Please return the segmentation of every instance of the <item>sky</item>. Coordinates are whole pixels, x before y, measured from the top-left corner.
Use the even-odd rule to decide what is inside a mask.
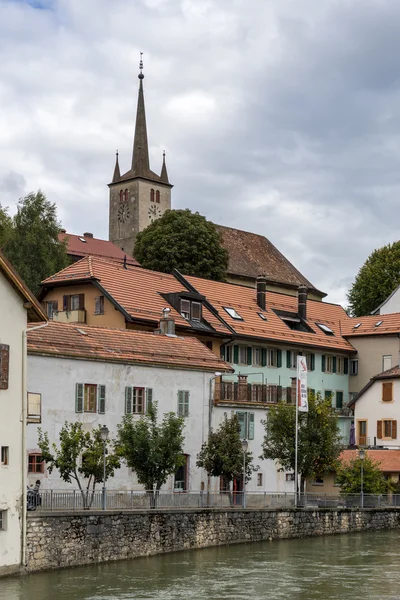
[[[60,220],[69,233],[93,232],[95,237],[108,238],[108,189],[118,148],[122,173],[130,167],[137,96],[139,51],[143,51],[145,100],[152,169],[159,173],[165,148],[174,208],[191,208],[217,223],[265,235],[316,287],[328,293],[328,301],[346,304],[346,293],[364,261],[374,249],[398,240],[400,167],[400,1],[379,0],[0,0],[0,204],[15,212],[18,199],[40,188],[57,207]]]

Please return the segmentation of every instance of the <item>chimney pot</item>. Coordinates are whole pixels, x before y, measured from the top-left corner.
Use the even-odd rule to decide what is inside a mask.
[[[256,280],[256,285],[257,303],[259,307],[263,310],[267,309],[266,308],[266,276],[264,275],[259,275]]]
[[[64,234],[68,231],[66,229],[62,228],[58,231],[61,231],[59,232]]]
[[[164,308],[162,311],[163,316],[161,317],[159,326],[159,330],[156,330],[162,335],[175,335],[175,322],[174,318],[170,315],[171,309],[169,308]]]
[[[83,235],[83,237],[92,238],[93,238],[93,233],[89,232],[85,232]]]
[[[298,312],[299,316],[303,321],[307,320],[307,297],[308,291],[306,285],[302,285],[298,287]]]

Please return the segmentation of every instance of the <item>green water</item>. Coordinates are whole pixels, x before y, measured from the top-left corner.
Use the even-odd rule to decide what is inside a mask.
[[[378,532],[326,537],[245,544],[185,552],[93,566],[88,566],[54,572],[41,573],[19,578],[0,579],[0,600],[144,600],[156,598],[160,600],[191,599],[195,600],[234,599],[257,600],[263,599],[308,600],[318,599],[357,600],[400,600],[400,532]]]

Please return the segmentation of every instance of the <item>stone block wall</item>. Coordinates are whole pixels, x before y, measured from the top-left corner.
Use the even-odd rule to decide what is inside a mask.
[[[346,533],[360,531],[400,528],[400,509],[346,510],[321,509],[315,510],[288,510],[198,509],[199,510],[114,512],[85,511],[78,513],[38,513],[29,515],[27,531],[27,568],[28,572],[124,559],[175,551],[234,543]]]

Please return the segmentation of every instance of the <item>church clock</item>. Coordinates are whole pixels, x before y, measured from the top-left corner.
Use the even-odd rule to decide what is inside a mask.
[[[160,208],[156,205],[154,204],[149,207],[148,215],[150,223],[151,223],[162,216],[162,212]]]
[[[122,223],[126,222],[129,218],[130,213],[129,209],[129,205],[125,202],[123,204],[122,202],[118,208],[118,213],[117,217],[119,222]]]

